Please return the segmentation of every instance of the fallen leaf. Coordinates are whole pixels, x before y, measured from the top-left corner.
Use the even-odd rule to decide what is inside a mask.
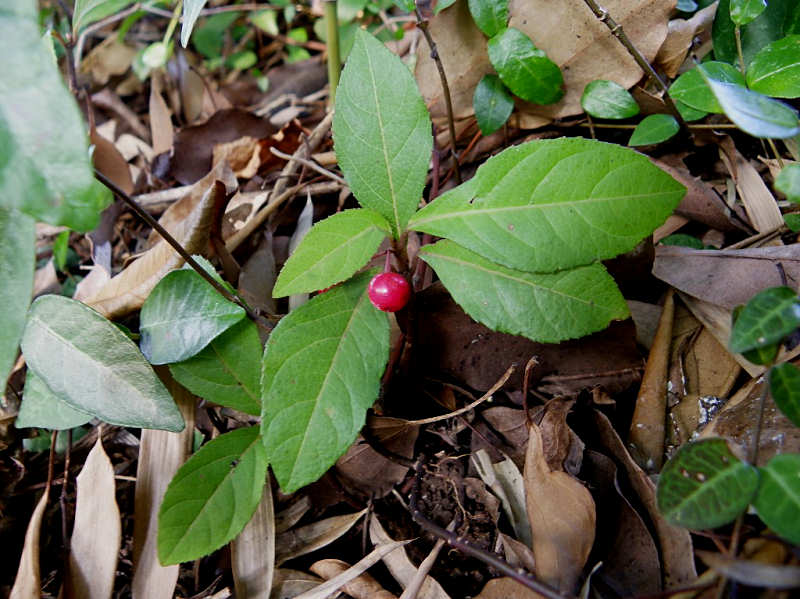
[[[317,576],[300,571],[289,569],[279,568],[274,571],[272,590],[270,594],[270,599],[293,599],[298,595],[314,588],[324,581]]]
[[[668,25],[668,33],[655,58],[654,66],[664,72],[668,78],[672,79],[677,75],[687,56],[688,51],[692,46],[696,36],[710,32],[718,2],[714,2],[708,6],[698,11],[689,19],[672,19]]]
[[[278,566],[291,559],[317,550],[331,543],[342,536],[349,530],[367,513],[366,509],[359,512],[328,518],[294,529],[279,534],[276,539],[276,556],[275,561]]]
[[[364,572],[342,586],[341,590],[354,599],[397,599],[396,595],[387,591],[371,576],[368,573]],[[348,570],[351,566],[347,563],[343,561],[335,559],[325,559],[314,563],[309,570],[327,580],[331,579]]]
[[[311,501],[308,495],[303,495],[294,498],[292,502],[275,516],[275,523],[276,533],[279,534],[290,529],[306,514],[311,507]]]
[[[70,544],[69,567],[65,587],[65,596],[69,599],[106,599],[112,596],[116,574],[116,568],[121,539],[121,528],[120,513],[115,496],[115,474],[113,466],[103,448],[100,436],[88,455],[81,471],[76,480],[77,493],[73,531]]]
[[[735,558],[727,555],[698,550],[697,555],[708,566],[727,578],[748,586],[759,587],[781,590],[785,589],[800,588],[800,567],[795,565],[787,565],[769,564],[751,560]]]
[[[261,500],[252,518],[242,531],[231,543],[231,566],[236,596],[248,599],[269,599],[272,585],[275,561],[275,520],[272,494],[269,482],[264,485]]]
[[[514,463],[508,457],[502,462],[493,464],[485,450],[480,450],[472,455],[471,460],[483,482],[490,487],[499,500],[508,519],[519,541],[530,548],[531,545],[531,529],[525,505],[525,489],[522,474]]]
[[[595,536],[595,505],[590,493],[579,481],[562,471],[552,471],[546,462],[541,431],[536,424],[531,424],[524,474],[528,516],[531,524],[532,546],[536,567],[536,574],[544,582],[566,592],[573,592],[590,552]]]
[[[109,179],[130,196],[133,192],[134,186],[129,166],[127,162],[116,148],[115,144],[110,141],[98,133],[95,129],[91,129],[89,135],[91,143],[95,146],[92,155],[92,160],[95,168]]]
[[[515,599],[543,599],[542,595],[532,590],[513,579],[509,577],[502,577],[493,579],[487,582],[480,594],[475,597],[475,599],[508,599],[513,597]]]
[[[153,152],[157,155],[173,150],[174,134],[171,117],[171,113],[161,94],[163,85],[163,75],[157,70],[152,72],[151,77],[151,88],[149,104],[150,128]]]
[[[33,512],[26,531],[24,544],[14,584],[11,590],[9,599],[39,599],[41,583],[40,579],[39,552],[40,544],[39,539],[43,517],[47,503],[47,493],[44,492]]]
[[[121,75],[128,71],[137,53],[137,49],[124,43],[118,35],[109,35],[106,39],[92,49],[81,62],[78,71],[83,74],[90,74],[93,81],[97,86],[104,86],[112,76]]]
[[[501,532],[499,535],[502,545],[504,556],[509,565],[517,569],[522,568],[531,573],[536,571],[533,553],[529,546]]]

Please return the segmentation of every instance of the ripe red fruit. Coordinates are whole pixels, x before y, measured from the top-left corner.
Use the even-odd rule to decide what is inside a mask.
[[[398,273],[390,272],[385,272],[375,276],[370,282],[368,288],[368,296],[373,305],[380,310],[387,312],[395,312],[403,308],[407,303],[410,297],[410,286],[404,277]]]

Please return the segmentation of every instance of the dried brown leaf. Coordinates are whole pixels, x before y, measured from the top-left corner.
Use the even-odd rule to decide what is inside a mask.
[[[371,576],[365,571],[341,587],[342,591],[354,599],[397,599],[396,595],[387,591]],[[347,563],[343,561],[335,559],[325,559],[314,563],[309,570],[327,580],[331,579],[347,571],[351,566]]]
[[[41,586],[39,562],[39,550],[40,544],[39,540],[42,522],[47,502],[47,493],[45,492],[40,499],[33,512],[26,531],[24,544],[14,584],[11,590],[9,599],[39,599]]]
[[[276,514],[275,518],[276,522],[275,526],[277,534],[285,532],[293,527],[311,507],[311,500],[308,495],[303,495],[299,497],[295,497],[292,503]]]
[[[231,543],[231,566],[236,596],[243,599],[269,599],[272,584],[275,562],[275,517],[271,487],[268,482],[264,487],[261,500],[252,518],[242,531]]]
[[[536,570],[535,565],[535,561],[532,550],[525,544],[501,532],[499,536],[502,543],[502,548],[505,559],[513,568],[523,568],[533,574]]]
[[[747,559],[738,559],[727,555],[703,551],[697,551],[698,557],[707,565],[725,577],[748,586],[761,587],[772,589],[785,589],[800,588],[800,566],[790,565],[769,564]]]
[[[274,571],[272,590],[270,595],[270,599],[293,599],[300,594],[314,588],[324,581],[317,576],[300,571],[290,569],[280,568]]]
[[[486,583],[480,594],[475,597],[475,599],[508,599],[513,597],[515,599],[543,599],[542,595],[524,586],[510,577],[494,578]]]
[[[151,77],[151,89],[149,101],[150,130],[153,150],[156,155],[169,151],[173,148],[174,134],[171,117],[171,113],[167,105],[162,96],[163,80],[163,75],[157,70],[152,72]]]
[[[122,42],[118,35],[109,35],[105,40],[93,48],[80,63],[79,72],[83,74],[90,74],[94,83],[99,86],[104,86],[112,76],[121,75],[128,71],[137,53],[137,49]]]
[[[667,35],[655,58],[654,66],[661,69],[669,78],[674,78],[678,73],[681,66],[684,62],[696,36],[710,31],[718,2],[714,3],[698,11],[689,19],[674,19],[669,22]]]
[[[279,565],[290,559],[309,553],[326,546],[342,536],[355,525],[362,516],[367,513],[366,509],[359,512],[328,518],[279,534],[276,539],[276,564]]]
[[[113,143],[101,135],[94,128],[90,132],[90,141],[95,147],[92,155],[92,159],[94,167],[129,195],[133,193],[134,185],[128,163]]]

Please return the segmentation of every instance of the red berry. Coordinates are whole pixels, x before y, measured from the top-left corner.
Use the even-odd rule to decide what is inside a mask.
[[[368,295],[373,305],[380,310],[387,312],[395,312],[403,308],[407,303],[410,297],[410,287],[407,281],[402,275],[392,272],[385,272],[375,276],[370,282],[368,289]]]

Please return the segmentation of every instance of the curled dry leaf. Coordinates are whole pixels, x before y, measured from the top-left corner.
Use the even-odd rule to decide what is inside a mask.
[[[354,599],[397,599],[396,595],[387,591],[371,576],[368,573],[364,572],[342,586],[341,590]],[[343,561],[335,559],[325,559],[317,562],[312,565],[310,570],[314,573],[327,580],[331,579],[345,572],[351,568],[349,564]]]
[[[276,539],[276,554],[275,563],[279,565],[290,559],[309,553],[326,546],[342,536],[356,524],[367,511],[366,509],[359,512],[328,518],[279,534]]]
[[[236,596],[248,599],[269,599],[272,586],[275,560],[275,517],[271,487],[268,482],[264,487],[261,500],[252,518],[242,531],[231,543],[231,566]]]
[[[671,79],[675,77],[687,57],[687,53],[692,46],[695,37],[704,33],[710,32],[718,2],[714,3],[698,11],[689,19],[672,19],[668,25],[668,33],[655,58],[654,66],[662,71]]]
[[[162,239],[119,274],[115,276],[92,297],[87,299],[85,303],[110,319],[122,316],[141,307],[149,294],[162,277],[172,270],[181,267],[184,261],[170,245]],[[167,229],[189,254],[198,254],[206,252],[213,211],[221,186],[216,186],[216,181],[223,181],[229,192],[236,181],[226,164],[220,164],[190,190],[187,196],[175,203],[161,218]]]
[[[14,584],[8,599],[39,599],[41,586],[39,562],[39,540],[42,522],[47,502],[47,493],[44,493],[40,499],[33,512],[26,531],[24,544]]]
[[[591,494],[579,481],[562,471],[551,471],[545,457],[541,431],[535,423],[530,428],[524,475],[528,516],[531,524],[532,544],[537,576],[543,581],[563,591],[573,592],[593,544],[595,535],[595,506]]]

